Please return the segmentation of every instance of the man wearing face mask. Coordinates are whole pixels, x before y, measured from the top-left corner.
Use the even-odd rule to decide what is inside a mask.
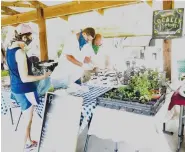
[[[82,51],[90,58],[91,58],[91,62],[93,63],[95,67],[102,68],[102,69],[106,68],[110,69],[111,68],[110,65],[110,48],[104,46],[106,45],[103,45],[103,38],[101,34],[96,34],[94,39],[92,41],[92,45],[85,46]]]
[[[81,33],[73,34],[71,33],[69,34],[67,39],[65,40],[64,47],[62,54],[60,57],[58,65],[53,72],[51,76],[52,80],[52,85],[53,83],[54,88],[66,87],[70,84],[74,82],[78,84],[82,84],[81,83],[80,79],[83,73],[84,69],[86,69],[88,63],[90,63],[90,58],[84,56],[81,50],[84,46],[86,44],[89,42],[91,42],[95,35],[95,31],[93,28],[89,27],[79,32]]]
[[[23,115],[25,119],[25,127],[23,131],[25,136],[23,140],[23,146],[24,144],[23,152],[25,148],[28,149],[33,148],[37,146],[37,142],[31,139],[31,128],[33,115],[34,107],[35,105],[39,104],[39,100],[37,91],[37,87],[35,83],[37,81],[42,80],[48,77],[51,73],[47,72],[43,75],[38,76],[34,76],[32,72],[32,65],[30,61],[29,61],[24,48],[31,43],[32,39],[32,31],[29,25],[23,24],[19,24],[15,31],[15,36],[11,42],[12,43],[8,46],[6,55],[6,59],[10,74],[10,79],[11,91],[14,98],[18,103],[20,106],[23,113]]]

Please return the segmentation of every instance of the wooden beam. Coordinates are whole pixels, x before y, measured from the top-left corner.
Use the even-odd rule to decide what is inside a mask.
[[[140,3],[142,2],[139,0],[129,0],[127,1],[84,1],[79,4],[75,1],[58,5],[54,6],[51,6],[44,8],[44,15],[45,19],[57,17],[66,16],[74,14],[82,13],[95,10],[104,8],[108,8],[127,5],[133,4]],[[18,15],[14,15],[9,17],[3,18],[1,19],[2,23],[2,26],[5,26],[13,24],[28,22],[37,20],[37,12],[35,11],[31,11],[29,12],[23,13]],[[30,3],[34,3],[35,5],[35,1],[30,1]],[[40,4],[37,4],[37,8],[39,5]]]
[[[152,35],[150,34],[142,34],[126,33],[121,31],[123,30],[118,27],[112,28],[111,27],[107,28],[102,28],[92,27],[95,29],[96,33],[98,33],[102,35],[104,36],[102,37],[108,38],[123,37],[141,37],[148,36],[152,37]],[[77,33],[81,30],[79,29],[74,29],[73,28],[72,33]]]
[[[167,10],[175,8],[174,7],[174,0],[163,0],[163,10]]]
[[[61,16],[60,18],[66,20],[64,21],[68,21],[68,16]]]
[[[15,7],[21,7],[30,8],[34,8],[36,7],[30,4],[26,4],[22,2],[18,1],[13,2],[9,2],[5,1],[7,2],[3,1],[1,2],[1,6],[6,6],[6,7],[10,6]]]
[[[37,15],[36,11],[31,11],[26,13],[15,15],[10,16],[1,18],[2,26],[6,26],[20,23],[35,21],[37,20]]]
[[[40,8],[38,7],[44,8],[48,7],[48,6],[38,1],[29,1],[29,3],[30,3],[36,7],[37,9],[37,7]],[[62,19],[68,21],[68,16],[61,16],[63,17],[59,17]]]
[[[41,8],[39,7],[43,8],[46,8],[48,6],[36,0],[33,1],[27,1],[34,6],[36,8]]]
[[[45,13],[45,18],[51,18],[61,16],[76,14],[87,12],[95,10],[104,8],[108,8],[122,6],[131,4],[136,3],[141,3],[141,1],[135,0],[130,0],[126,1],[80,1],[79,5],[78,2],[74,1],[69,3],[66,3],[54,6],[48,7],[44,9]]]
[[[15,25],[10,25],[16,27],[20,24],[13,24]]]
[[[39,31],[40,47],[40,51],[41,59],[42,61],[47,60],[48,60],[48,54],[47,41],[46,26],[45,20],[44,17],[44,13],[43,8],[37,8],[37,13],[38,21]]]
[[[103,16],[104,14],[104,9],[98,9],[97,12],[101,15]]]
[[[151,0],[145,0],[147,4],[151,7],[152,7],[153,3],[153,1]]]
[[[117,34],[113,33],[102,33],[103,37],[108,38],[113,38],[118,37],[116,38],[121,37],[119,38],[124,37],[138,37],[151,36],[152,38],[152,35],[148,34],[149,35],[145,34],[141,35],[131,34],[121,33]]]
[[[1,15],[10,15],[6,12],[1,12]]]
[[[171,57],[172,41],[170,40],[164,40],[163,45],[163,63],[164,71],[166,71],[166,77],[170,79],[171,81]],[[163,10],[166,10],[173,9],[174,3],[173,5],[174,1],[172,0],[163,0]]]
[[[5,6],[1,6],[1,9],[9,15],[21,14],[19,13],[21,12],[16,11]]]

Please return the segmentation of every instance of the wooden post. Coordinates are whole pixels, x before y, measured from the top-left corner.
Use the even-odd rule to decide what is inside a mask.
[[[39,7],[38,6],[37,11],[38,23],[39,29],[39,33],[40,45],[40,49],[41,61],[48,60],[48,54],[47,41],[46,26],[45,20],[44,17],[44,13],[43,8]]]
[[[166,77],[170,79],[168,80],[171,80],[171,54],[172,40],[164,40],[163,45],[163,63],[164,71],[166,71]],[[174,1],[172,0],[163,0],[163,10],[167,10],[175,8],[174,7]]]

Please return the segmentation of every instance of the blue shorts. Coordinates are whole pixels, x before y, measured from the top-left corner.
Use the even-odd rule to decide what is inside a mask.
[[[15,100],[17,103],[18,104],[20,105],[22,111],[27,110],[29,108],[30,108],[31,105],[36,105],[40,103],[39,97],[37,92],[36,91],[34,92],[25,93],[21,94],[17,94],[12,92],[11,97],[11,99]]]

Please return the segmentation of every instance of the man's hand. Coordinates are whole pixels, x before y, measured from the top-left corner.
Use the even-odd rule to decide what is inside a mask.
[[[91,58],[89,57],[85,57],[84,62],[84,63],[88,63],[87,64],[91,62]]]
[[[82,68],[84,69],[82,70],[92,70],[94,68],[89,64],[83,64]]]
[[[51,72],[45,72],[44,74],[44,78],[46,78],[50,76],[51,74]]]

